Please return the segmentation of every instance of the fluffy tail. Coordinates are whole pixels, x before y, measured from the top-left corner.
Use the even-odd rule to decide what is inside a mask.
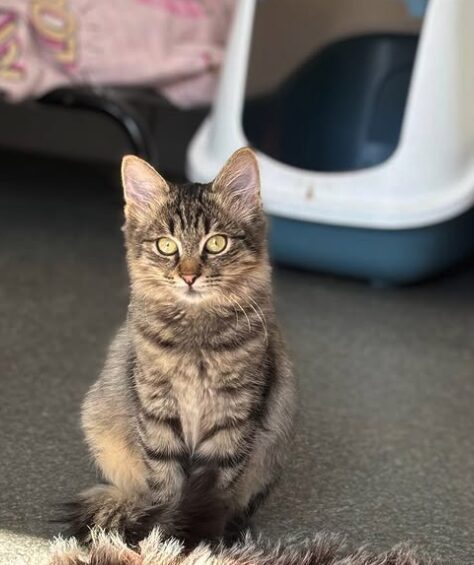
[[[128,543],[136,543],[147,534],[147,525],[151,515],[157,513],[158,509],[142,496],[132,496],[123,492],[114,485],[104,484],[92,487],[82,492],[71,502],[62,505],[62,515],[54,521],[65,525],[64,535],[76,538],[82,542],[88,543],[92,540],[91,533],[92,528],[99,528],[105,531],[113,531],[124,537]]]
[[[183,539],[187,548],[192,547],[203,540],[210,541],[220,538],[224,535],[227,518],[227,512],[225,502],[216,486],[216,471],[207,469],[195,472],[186,483],[178,509],[151,504],[149,499],[143,496],[129,496],[113,485],[98,485],[83,492],[73,501],[64,505],[63,515],[56,521],[67,525],[63,535],[74,537],[87,544],[92,540],[91,531],[94,528],[119,534],[128,544],[137,544],[158,524],[163,535],[172,536]]]
[[[88,552],[83,552],[74,541],[60,541],[55,544],[50,565],[90,565],[94,564],[109,565],[187,565],[195,564],[204,565],[373,565],[435,565],[434,561],[417,556],[407,549],[396,549],[386,553],[378,554],[362,549],[351,551],[335,538],[331,536],[320,535],[310,540],[300,543],[276,544],[259,540],[253,541],[248,538],[239,543],[227,548],[223,546],[199,545],[191,553],[187,552],[179,541],[164,537],[157,527],[134,551],[126,546],[119,536],[96,531],[92,532],[93,542]]]

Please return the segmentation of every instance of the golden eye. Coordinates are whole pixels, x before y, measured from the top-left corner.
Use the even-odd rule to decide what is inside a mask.
[[[227,244],[227,237],[223,235],[214,235],[209,238],[206,242],[205,247],[206,251],[212,254],[216,254],[222,252],[226,248]]]
[[[157,240],[157,249],[162,255],[169,256],[176,254],[178,250],[178,247],[175,241],[170,238],[166,237],[162,237]]]

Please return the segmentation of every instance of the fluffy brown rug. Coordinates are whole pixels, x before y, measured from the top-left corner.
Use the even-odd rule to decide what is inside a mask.
[[[414,554],[406,548],[399,548],[380,555],[363,548],[354,550],[349,549],[337,538],[326,535],[319,535],[303,542],[291,541],[276,544],[258,539],[254,540],[249,537],[244,541],[227,548],[221,546],[213,547],[202,544],[190,552],[186,552],[179,541],[171,539],[165,540],[159,530],[155,529],[148,537],[141,542],[135,551],[127,547],[119,537],[98,531],[93,531],[93,541],[88,550],[82,549],[74,539],[57,541],[54,546],[50,565],[57,565],[435,565],[434,561]]]

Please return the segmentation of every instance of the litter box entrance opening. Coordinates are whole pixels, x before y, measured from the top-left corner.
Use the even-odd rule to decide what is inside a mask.
[[[325,172],[351,171],[376,166],[389,158],[398,146],[417,49],[418,33],[371,33],[332,42],[308,57],[270,91],[256,96],[247,95],[243,116],[243,126],[245,135],[251,145],[276,160],[301,169]],[[250,63],[250,77],[252,72],[252,57]]]

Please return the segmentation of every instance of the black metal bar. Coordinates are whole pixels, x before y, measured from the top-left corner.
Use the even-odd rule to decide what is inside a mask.
[[[97,92],[85,88],[75,89],[58,89],[41,98],[40,102],[48,104],[56,104],[68,107],[89,110],[102,113],[112,118],[126,134],[131,144],[133,153],[157,166],[156,146],[153,141],[151,132],[140,115],[128,102],[113,95],[110,91],[104,92]]]

